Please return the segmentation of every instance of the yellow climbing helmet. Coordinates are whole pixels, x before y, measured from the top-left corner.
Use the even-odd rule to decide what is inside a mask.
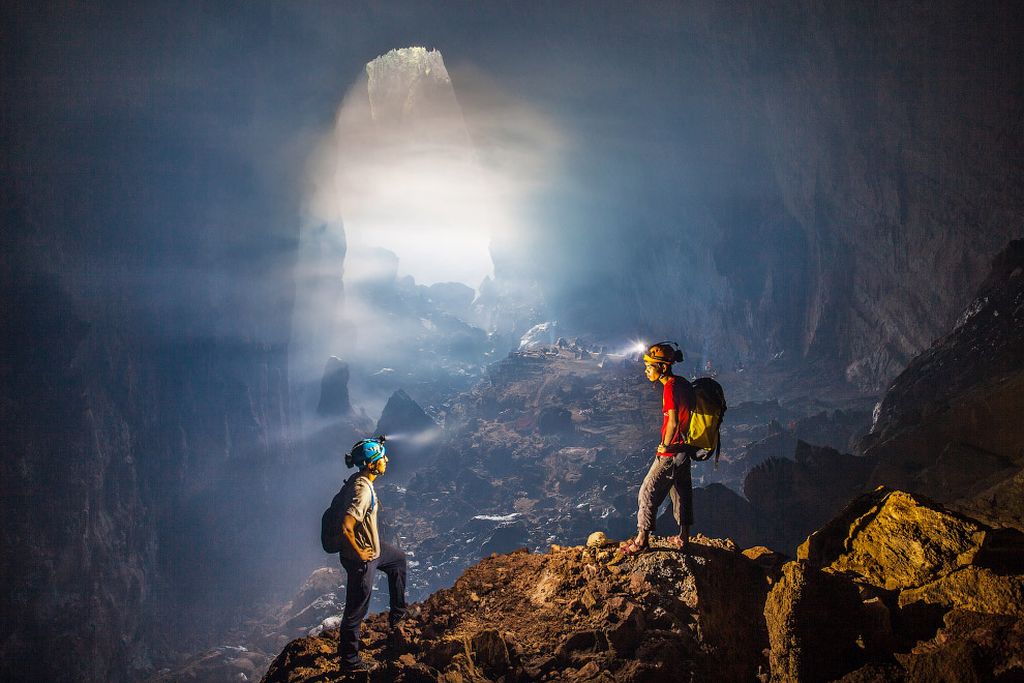
[[[672,363],[682,362],[684,358],[683,353],[675,342],[666,341],[659,342],[650,346],[644,355],[643,360],[648,363],[663,363],[671,365]]]

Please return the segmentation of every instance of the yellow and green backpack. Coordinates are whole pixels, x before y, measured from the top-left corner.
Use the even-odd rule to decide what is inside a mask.
[[[686,442],[705,453],[692,455],[695,460],[704,461],[714,455],[716,468],[721,448],[720,429],[727,407],[723,389],[717,381],[709,377],[700,377],[692,383],[695,396],[694,406],[692,407]]]

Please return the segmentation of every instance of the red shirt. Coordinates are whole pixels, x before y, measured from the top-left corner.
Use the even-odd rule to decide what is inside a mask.
[[[690,417],[690,407],[694,401],[694,395],[692,385],[684,378],[670,376],[664,384],[663,389],[663,422],[661,432],[662,443],[669,445],[685,443]],[[677,412],[677,430],[675,435],[667,434],[669,419],[669,412],[674,408]],[[670,456],[675,455],[672,453],[660,454]]]

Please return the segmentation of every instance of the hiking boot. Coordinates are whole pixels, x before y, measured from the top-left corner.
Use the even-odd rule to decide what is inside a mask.
[[[356,673],[363,672],[368,673],[374,671],[379,668],[379,664],[372,661],[361,660],[355,663],[342,662],[339,666],[339,670],[343,673]]]

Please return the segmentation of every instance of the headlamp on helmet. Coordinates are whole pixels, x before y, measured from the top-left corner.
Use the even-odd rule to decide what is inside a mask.
[[[649,347],[643,357],[644,363],[662,363],[670,365],[684,360],[684,355],[677,343],[669,341],[665,341],[656,343]]]
[[[352,448],[345,456],[345,460],[346,466],[350,468],[355,467],[361,468],[369,465],[384,457],[386,453],[385,444],[386,438],[383,434],[376,437],[364,439],[356,443]]]

